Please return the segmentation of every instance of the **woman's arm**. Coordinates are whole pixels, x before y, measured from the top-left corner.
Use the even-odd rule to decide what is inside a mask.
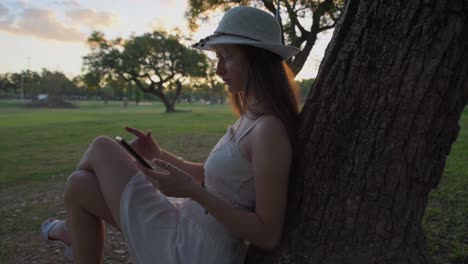
[[[244,140],[247,144],[248,158],[251,162],[255,179],[256,201],[255,212],[234,208],[224,201],[210,193],[194,180],[193,176],[189,175],[187,171],[181,169],[178,165],[181,160],[166,151],[164,155],[168,160],[153,160],[156,164],[167,171],[167,173],[148,169],[136,163],[149,179],[163,194],[173,197],[189,197],[204,207],[212,215],[238,237],[249,241],[257,246],[267,250],[274,249],[280,241],[286,206],[288,179],[292,153],[291,146],[285,129],[280,121],[275,118],[264,118]]]
[[[256,199],[256,207],[254,212],[234,208],[202,188],[196,188],[190,197],[207,209],[210,214],[211,214],[222,223],[232,232],[239,237],[249,241],[257,246],[266,250],[271,250],[275,248],[280,240],[284,219],[287,197],[287,191],[288,179],[292,153],[291,146],[285,129],[281,122],[275,118],[266,118],[259,123],[249,135],[248,138],[250,149],[249,153],[255,179]]]

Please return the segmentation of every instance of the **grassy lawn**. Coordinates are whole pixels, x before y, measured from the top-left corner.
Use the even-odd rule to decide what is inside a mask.
[[[468,263],[468,109],[466,107],[459,124],[461,127],[457,140],[452,146],[441,181],[437,188],[430,193],[428,204],[423,222],[423,226],[427,236],[431,253],[435,257],[436,263]]]
[[[191,111],[169,114],[164,113],[164,107],[160,104],[138,106],[130,105],[125,109],[120,102],[110,102],[107,106],[100,102],[82,102],[79,109],[47,109],[13,108],[6,107],[7,103],[0,107],[0,147],[1,151],[0,156],[0,188],[22,182],[43,181],[52,175],[60,173],[70,173],[76,165],[80,157],[93,138],[99,135],[120,136],[131,138],[123,129],[123,125],[127,125],[146,130],[151,128],[155,136],[163,148],[167,148],[188,159],[201,160],[206,157],[211,148],[225,131],[226,127],[235,119],[228,106],[210,105],[179,105],[178,109]]]
[[[98,135],[132,137],[123,130],[123,124],[146,130],[151,128],[160,145],[189,160],[200,161],[204,159],[226,128],[235,118],[228,106],[194,105],[178,105],[178,109],[187,111],[167,115],[162,104],[138,105],[130,104],[127,109],[119,102],[110,102],[106,106],[101,102],[79,102],[79,109],[35,109],[18,107],[18,103],[10,102],[0,102],[0,194],[4,197],[17,195],[20,209],[5,210],[2,214],[12,225],[6,225],[0,233],[3,239],[6,233],[27,231],[37,237],[37,227],[44,216],[62,205],[59,195],[44,195],[44,186],[58,186],[74,168],[83,152],[94,137]],[[465,111],[460,122],[462,128],[449,156],[443,176],[440,184],[430,195],[423,226],[427,234],[430,250],[437,263],[468,263],[468,110]],[[0,255],[1,264],[12,260],[11,256],[6,257],[2,251]],[[22,216],[20,221],[9,216],[12,210]],[[0,251],[9,249],[4,243],[0,247]],[[22,198],[33,202],[21,203]],[[1,205],[5,206],[8,200],[3,200]],[[49,208],[52,199],[55,207]],[[58,194],[63,184],[57,187]],[[38,248],[36,243],[29,246]]]

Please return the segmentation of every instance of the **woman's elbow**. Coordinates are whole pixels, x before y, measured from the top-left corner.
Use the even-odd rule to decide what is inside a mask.
[[[272,251],[276,250],[279,246],[281,237],[280,235],[271,235],[271,234],[267,236],[266,235],[262,242],[257,245],[257,246],[263,250],[268,251]]]
[[[270,242],[264,244],[266,245],[262,246],[262,248],[263,250],[268,251],[274,251],[278,248],[279,244],[279,241],[272,241]]]

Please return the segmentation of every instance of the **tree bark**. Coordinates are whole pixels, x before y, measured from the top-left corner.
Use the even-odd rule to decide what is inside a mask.
[[[367,0],[348,0],[318,73],[316,80],[302,111],[289,187],[289,196],[286,223],[282,241],[278,250],[268,254],[255,249],[249,250],[248,263],[432,263],[421,225],[429,193],[439,183],[447,157],[459,131],[458,122],[468,100],[468,2],[461,0],[407,0],[403,1]]]
[[[171,100],[172,105],[174,106],[179,98],[182,92],[183,87],[181,82],[178,80],[175,81],[176,87],[176,89],[174,95]]]
[[[175,102],[171,101],[163,92],[162,93],[163,89],[162,83],[149,85],[150,86],[145,87],[143,83],[135,78],[132,79],[141,90],[146,93],[150,93],[156,95],[161,101],[164,105],[166,109],[166,113],[176,112],[175,111]],[[155,86],[158,85],[157,87]]]
[[[151,90],[150,93],[153,93],[160,98],[161,102],[165,105],[166,110],[166,114],[167,113],[175,112],[174,103],[175,102],[171,102],[171,101],[164,93],[159,91],[160,90]]]

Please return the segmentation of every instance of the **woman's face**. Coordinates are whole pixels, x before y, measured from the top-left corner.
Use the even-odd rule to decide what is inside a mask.
[[[223,80],[227,86],[230,93],[239,93],[244,91],[247,83],[247,72],[248,66],[246,58],[244,53],[240,47],[233,45],[219,45],[214,48],[218,61],[216,70],[216,74],[220,76]]]

